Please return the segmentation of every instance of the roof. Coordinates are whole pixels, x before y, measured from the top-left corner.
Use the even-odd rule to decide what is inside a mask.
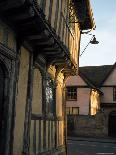
[[[82,75],[86,80],[97,88],[101,88],[100,87],[102,84],[107,78],[113,69],[115,66],[116,68],[116,62],[114,65],[110,65],[96,66],[89,66],[81,67],[79,68],[79,72],[80,76]]]
[[[74,2],[75,8],[79,22],[81,30],[95,29],[96,25],[95,27],[95,22],[93,16],[93,14],[90,3],[90,0],[72,0],[73,4]]]

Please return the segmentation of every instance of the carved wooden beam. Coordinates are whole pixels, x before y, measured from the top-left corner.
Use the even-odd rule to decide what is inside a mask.
[[[43,40],[47,38],[47,37],[40,34],[34,34],[36,35],[31,35],[24,38],[30,41],[42,40],[43,38]],[[48,39],[49,39],[49,38],[48,37]]]
[[[38,45],[45,45],[45,46],[49,45],[53,45],[54,44],[54,40],[55,39],[51,38],[50,39],[46,41],[36,42],[33,44]]]
[[[37,55],[39,54],[43,54],[48,62],[49,64],[53,64],[53,63],[58,66],[59,65],[63,65],[68,62],[65,60],[70,58],[69,52],[68,50],[57,36],[55,32],[53,31],[52,27],[49,26],[45,20],[45,18],[41,17],[41,14],[37,13],[31,6],[25,4],[28,2],[31,2],[31,0],[16,0],[12,0],[12,3],[10,5],[9,2],[11,1],[9,0],[4,1],[8,3],[6,5],[7,6],[9,3],[9,7],[9,8],[7,7],[5,12],[4,12],[3,17],[5,17],[6,17],[13,26],[15,26],[18,33],[19,36],[20,34],[20,38],[24,39],[24,41],[28,43],[34,50],[37,49],[36,51]],[[16,7],[15,3],[19,2],[21,1],[20,6],[18,4]],[[0,1],[0,6],[4,5],[6,4],[3,2],[2,4]],[[6,15],[7,16],[4,16],[5,13]],[[23,7],[21,6],[22,4],[23,6]],[[11,8],[11,13],[10,11]],[[16,8],[17,6],[17,10]]]
[[[53,46],[51,47],[47,47],[43,48],[43,51],[48,52],[49,51],[53,52],[58,51],[59,53],[63,51],[61,49],[57,47],[57,48]]]
[[[61,51],[53,51],[55,50],[51,51],[43,51],[45,50],[41,51],[46,54],[44,55],[48,55],[56,57],[57,56],[61,54]]]

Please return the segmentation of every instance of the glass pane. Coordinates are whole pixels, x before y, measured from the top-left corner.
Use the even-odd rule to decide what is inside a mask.
[[[53,86],[51,82],[51,80],[47,80],[46,83],[46,102],[47,112],[49,113],[53,113],[53,99],[54,101],[53,94]]]
[[[66,113],[69,114],[69,108],[67,106],[66,111]]]
[[[77,107],[73,107],[73,114],[78,114],[79,112],[79,108]]]

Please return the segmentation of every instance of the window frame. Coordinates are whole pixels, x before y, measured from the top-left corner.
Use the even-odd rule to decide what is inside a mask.
[[[67,115],[79,115],[79,107],[66,107],[66,111]],[[74,110],[77,110],[77,113],[74,112]]]
[[[77,87],[76,86],[68,86],[66,87],[66,99],[67,101],[77,101]],[[75,93],[73,90],[72,92],[70,91],[70,92],[68,92],[68,89],[76,89]],[[72,97],[71,97],[71,93],[72,93]],[[68,93],[70,93],[68,94]],[[70,95],[69,95],[70,94]],[[76,94],[76,95],[75,95]],[[70,97],[69,96],[70,96]]]

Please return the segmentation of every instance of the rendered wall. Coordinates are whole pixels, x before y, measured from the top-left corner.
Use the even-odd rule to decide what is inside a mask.
[[[116,103],[116,101],[113,101],[113,86],[116,86],[116,67],[110,74],[109,76],[103,84],[102,88],[101,86],[101,91],[102,91],[104,95],[101,97],[101,102],[104,103]]]
[[[66,81],[66,86],[87,86],[87,85],[84,81],[80,76],[69,76]]]
[[[103,84],[103,86],[110,86],[108,85],[112,86],[110,85],[116,85],[116,66],[114,70],[113,68],[113,70],[110,74],[106,80]]]
[[[16,49],[16,38],[15,33],[11,30],[13,29],[11,29],[5,24],[1,21],[0,22],[0,43],[4,44],[6,47],[10,48],[10,49],[15,51]]]
[[[34,73],[33,86],[33,93],[32,108],[32,113],[37,114],[42,114],[42,77],[40,72],[39,69],[35,68],[37,69],[34,69]]]
[[[15,120],[14,137],[13,152],[14,155],[22,155],[23,141],[24,124],[25,116],[25,109],[27,93],[27,86],[28,78],[29,62],[29,53],[26,49],[25,50],[22,46],[21,51],[20,64],[19,77],[17,89],[16,103],[16,107],[15,109],[16,113]]]
[[[88,115],[89,113],[90,99],[90,88],[77,88],[77,101],[67,101],[66,104],[67,107],[79,107],[79,114],[82,115]]]
[[[104,94],[101,98],[101,103],[116,103],[116,101],[113,101],[113,87],[102,87],[101,90],[103,93]]]
[[[66,84],[67,88],[69,86],[76,86],[77,88],[77,101],[67,101],[67,107],[79,107],[79,114],[82,115],[89,115],[87,114],[95,115],[99,108],[100,104],[100,98],[99,94],[97,90],[91,90],[91,88],[86,88],[88,87],[84,80],[78,75],[79,76],[71,76],[67,79]]]

